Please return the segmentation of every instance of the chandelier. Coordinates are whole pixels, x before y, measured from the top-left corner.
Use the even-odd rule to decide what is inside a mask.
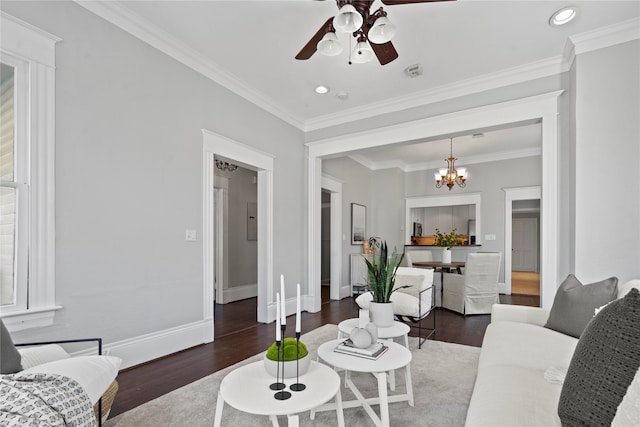
[[[224,161],[219,160],[215,160],[215,164],[218,169],[222,171],[227,171],[231,172],[235,171],[238,167],[237,165]]]
[[[436,189],[446,185],[449,189],[450,192],[456,183],[461,187],[465,187],[466,175],[466,168],[460,168],[456,171],[455,165],[455,161],[459,159],[453,157],[452,150],[452,138],[450,138],[450,157],[446,159],[447,163],[447,168],[443,168],[439,169],[439,172],[435,173]]]

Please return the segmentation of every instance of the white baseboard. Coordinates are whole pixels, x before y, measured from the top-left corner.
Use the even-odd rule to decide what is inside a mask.
[[[499,282],[498,285],[498,293],[502,294],[506,294],[510,295],[511,293],[512,292],[507,293],[506,283]]]
[[[123,359],[121,370],[130,367],[195,346],[213,341],[213,319],[210,318],[172,328],[108,344],[103,347],[103,354],[106,354],[119,357]],[[95,350],[93,353],[87,352],[78,352],[73,355],[90,354],[95,354]]]
[[[352,292],[350,283],[349,285],[344,286],[340,286],[339,295],[340,299],[343,299],[351,296],[351,292]]]
[[[231,302],[249,298],[257,297],[257,284],[253,284],[251,285],[247,285],[235,287],[224,289],[224,297],[223,299],[225,304]]]

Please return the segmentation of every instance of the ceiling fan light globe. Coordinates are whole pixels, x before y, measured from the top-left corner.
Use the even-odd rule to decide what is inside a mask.
[[[363,18],[353,5],[349,4],[345,4],[339,11],[339,13],[334,17],[333,21],[333,25],[335,29],[341,32],[349,33],[354,32],[360,29],[363,23]]]
[[[369,32],[367,37],[370,42],[377,44],[383,44],[389,42],[395,36],[396,32],[396,27],[389,20],[386,16],[381,16],[377,18]]]
[[[333,32],[327,32],[323,37],[317,44],[317,50],[322,54],[326,56],[334,56],[338,55],[343,52],[343,47],[339,42],[335,33]]]
[[[351,59],[353,63],[364,63],[368,62],[372,60],[374,56],[374,52],[366,41],[362,41],[357,43],[354,50],[352,54],[352,58]]]

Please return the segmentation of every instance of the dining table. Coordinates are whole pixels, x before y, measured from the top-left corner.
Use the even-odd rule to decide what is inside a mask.
[[[441,280],[441,302],[444,288],[444,279],[443,281],[445,271],[450,272],[454,269],[458,274],[462,274],[462,269],[465,265],[465,261],[453,261],[449,263],[445,263],[440,261],[421,261],[417,262],[413,262],[412,265],[413,267],[422,268],[432,268],[436,271],[440,270]]]

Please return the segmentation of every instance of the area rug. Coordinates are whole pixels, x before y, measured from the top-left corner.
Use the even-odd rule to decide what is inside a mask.
[[[480,348],[428,340],[421,349],[417,349],[417,338],[409,338],[413,358],[411,364],[415,404],[412,408],[407,402],[389,403],[390,426],[463,426],[475,379]],[[262,359],[263,354],[259,354],[144,404],[105,422],[105,427],[178,426],[213,426],[218,388],[223,377],[236,367]],[[234,427],[255,426],[271,426],[268,417],[245,414],[225,404],[221,425]],[[301,340],[306,344],[315,361],[317,347],[328,340],[335,339],[337,335],[337,325],[325,325],[302,336]],[[333,426],[338,424],[334,411],[316,413],[315,420],[310,420],[309,413],[300,414],[300,426]],[[349,427],[368,426],[374,424],[362,408],[344,409],[345,425]],[[377,383],[371,374],[353,373],[352,379],[367,398],[377,396]],[[396,373],[396,391],[401,392],[405,391],[404,371]],[[351,391],[343,388],[342,395],[344,401],[354,399]],[[279,417],[280,425],[287,426],[286,417]]]

